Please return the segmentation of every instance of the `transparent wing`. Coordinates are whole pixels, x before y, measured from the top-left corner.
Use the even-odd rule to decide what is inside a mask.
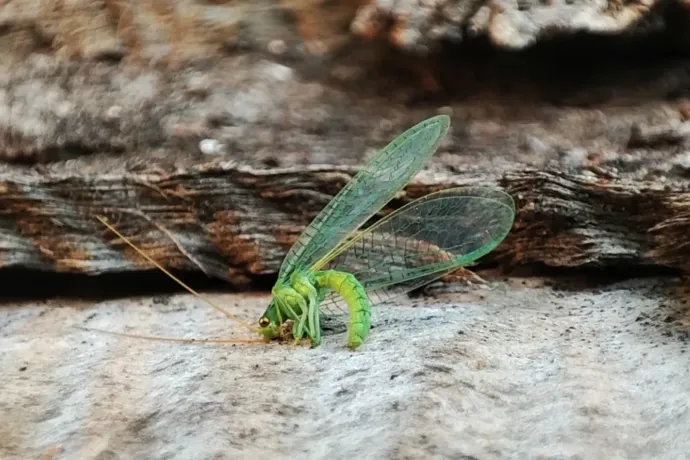
[[[359,171],[310,224],[300,236],[288,253],[282,264],[278,278],[279,282],[288,279],[296,268],[307,269],[326,256],[392,199],[423,166],[430,156],[434,153],[449,127],[449,117],[443,115],[430,118],[407,130],[374,156],[363,169]]]
[[[503,192],[491,188],[474,187],[449,189],[425,196],[403,207],[356,235],[338,248],[340,253],[334,258],[314,268],[319,269],[331,269],[352,273],[365,288],[374,306],[424,285],[489,253],[507,236],[514,222],[515,206],[511,197]],[[325,313],[343,309],[344,301],[334,293],[328,293],[321,305]]]

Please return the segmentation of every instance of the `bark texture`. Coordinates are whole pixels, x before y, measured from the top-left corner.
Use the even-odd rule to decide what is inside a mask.
[[[519,209],[514,232],[487,261],[516,265],[628,267],[657,266],[687,267],[683,237],[687,224],[690,114],[685,5],[681,2],[614,3],[586,2],[545,3],[370,1],[201,2],[5,1],[0,9],[0,207],[0,266],[93,274],[147,269],[149,265],[115,238],[94,217],[102,214],[166,266],[200,271],[241,284],[256,276],[276,273],[280,261],[301,230],[370,155],[412,124],[441,111],[452,115],[453,129],[428,167],[391,206],[395,207],[438,188],[467,184],[502,186],[517,198]]]
[[[201,271],[240,283],[255,276],[276,273],[284,255],[310,220],[319,212],[356,171],[353,167],[313,167],[262,170],[218,162],[165,174],[128,173],[96,174],[7,174],[0,182],[0,207],[3,211],[1,260],[4,267],[19,267],[94,274],[148,268],[149,264],[96,220],[95,215],[102,215],[164,266]],[[442,188],[467,185],[501,186],[515,197],[518,209],[514,230],[495,252],[486,258],[506,265],[543,264],[560,267],[669,265],[684,268],[682,235],[690,203],[682,186],[661,187],[653,183],[626,181],[605,176],[523,168],[493,175],[470,169],[447,173],[425,171],[389,207],[395,207]]]

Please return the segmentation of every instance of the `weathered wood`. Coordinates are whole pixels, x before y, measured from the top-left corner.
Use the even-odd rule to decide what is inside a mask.
[[[658,143],[687,144],[690,129],[673,124],[688,116],[688,103],[682,99],[688,85],[687,60],[672,53],[687,48],[688,15],[681,11],[661,20],[656,10],[612,3],[613,11],[585,2],[530,5],[528,0],[497,6],[490,2],[436,2],[433,9],[416,0],[326,2],[309,0],[252,2],[106,1],[81,0],[77,2],[36,2],[35,8],[13,1],[0,9],[0,161],[46,164],[94,154],[141,156],[152,149],[167,157],[179,151],[200,156],[199,142],[209,139],[221,154],[236,160],[288,166],[296,162],[337,164],[343,160],[355,164],[367,145],[391,138],[440,107],[469,123],[446,142],[476,152],[500,153],[532,166],[557,155],[557,151],[588,149],[592,155],[614,153],[633,148],[671,150]],[[583,30],[611,32],[606,36],[579,36]],[[505,52],[534,43],[539,46],[519,52]],[[626,36],[630,23],[638,33]],[[579,108],[595,106],[589,113]]]
[[[0,60],[0,266],[94,274],[145,269],[150,266],[102,226],[94,215],[103,214],[165,266],[200,271],[238,283],[277,271],[282,258],[307,223],[343,185],[371,149],[378,148],[415,123],[438,111],[453,114],[453,127],[430,166],[434,172],[421,175],[391,207],[443,187],[468,184],[500,185],[517,197],[519,210],[514,233],[487,259],[508,266],[538,264],[561,267],[686,265],[682,243],[688,219],[683,191],[690,164],[681,149],[690,143],[688,100],[669,100],[668,95],[683,95],[688,81],[685,59],[664,59],[656,48],[670,42],[668,35],[611,42],[600,37],[587,42],[593,54],[578,54],[580,37],[553,46],[591,67],[576,69],[593,77],[579,80],[568,66],[554,65],[550,46],[517,54],[497,52],[476,39],[417,58],[378,45],[385,40],[400,49],[433,48],[461,22],[503,47],[519,48],[540,39],[560,15],[552,13],[554,6],[493,12],[485,17],[488,5],[448,5],[428,30],[401,14],[411,6],[422,24],[436,14],[412,2],[397,2],[393,8],[372,9],[373,1],[344,2],[331,14],[317,2],[272,2],[257,16],[243,8],[206,6],[188,10],[175,2],[155,8],[112,0],[103,4],[86,1],[93,10],[59,5],[32,13],[7,6]],[[539,26],[513,36],[514,43],[498,36],[525,18]],[[631,18],[655,13],[636,9],[604,29],[620,30]],[[371,29],[379,17],[393,20],[393,29]],[[437,96],[427,105],[414,104],[420,94]],[[295,22],[274,13],[280,9],[296,12]],[[356,41],[345,26],[353,26],[352,33],[382,40]],[[221,23],[184,21],[198,14]],[[171,35],[147,34],[161,23]],[[654,65],[640,64],[641,55],[655,56]],[[5,163],[45,163],[35,169]],[[611,64],[607,50],[621,59]],[[581,7],[565,5],[564,14]],[[666,33],[685,27],[681,21]],[[48,42],[55,53],[43,52]],[[263,164],[277,169],[254,169]]]
[[[199,271],[240,284],[256,276],[276,273],[285,254],[307,223],[318,213],[355,172],[355,168],[327,166],[266,170],[215,162],[169,173],[65,174],[3,174],[0,179],[0,266],[92,274],[148,269],[150,265],[98,222],[94,216],[102,215],[164,266]],[[513,233],[487,260],[505,265],[542,264],[554,267],[684,265],[682,234],[687,225],[690,203],[680,185],[665,188],[649,183],[633,183],[590,174],[523,168],[496,175],[470,169],[447,173],[421,173],[389,207],[396,207],[440,188],[478,184],[502,187],[516,198],[518,213]],[[177,248],[170,235],[185,249],[186,255]]]

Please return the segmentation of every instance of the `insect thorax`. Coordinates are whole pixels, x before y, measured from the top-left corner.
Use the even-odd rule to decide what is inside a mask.
[[[310,272],[297,272],[290,276],[290,286],[308,302],[310,295],[316,295],[318,291],[318,288],[314,274]]]
[[[272,289],[273,302],[283,306],[288,306],[297,312],[300,312],[304,303],[308,304],[310,294],[318,293],[318,288],[316,285],[315,278],[312,274],[301,272],[296,272],[290,276],[287,280],[277,283]]]

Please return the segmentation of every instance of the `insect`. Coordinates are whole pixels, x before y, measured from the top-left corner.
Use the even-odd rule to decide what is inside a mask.
[[[314,347],[321,343],[320,311],[329,307],[346,307],[349,312],[347,347],[355,349],[364,342],[370,332],[372,297],[377,303],[422,286],[490,252],[505,238],[513,224],[515,209],[512,198],[505,193],[487,188],[454,188],[430,194],[404,206],[363,231],[358,229],[393,198],[422,168],[447,133],[450,123],[449,117],[441,115],[426,120],[409,129],[376,154],[331,201],[302,233],[283,261],[268,308],[259,320],[259,332],[267,339],[278,337],[280,326],[288,319],[293,321],[293,337],[297,340],[308,338]]]
[[[514,222],[515,206],[511,197],[502,191],[484,187],[451,188],[426,195],[398,209],[367,228],[360,230],[363,225],[386,205],[421,169],[437,148],[450,126],[450,117],[440,115],[428,119],[410,128],[377,153],[346,185],[317,216],[297,239],[282,263],[269,305],[253,330],[267,340],[280,339],[291,333],[295,341],[307,340],[317,347],[322,341],[321,315],[340,312],[348,313],[347,346],[355,350],[368,338],[371,325],[371,307],[422,286],[474,261],[490,252],[507,236]]]

